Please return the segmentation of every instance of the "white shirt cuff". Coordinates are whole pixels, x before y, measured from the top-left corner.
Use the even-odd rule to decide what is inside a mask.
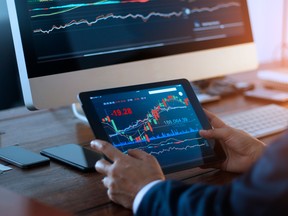
[[[154,181],[153,181],[144,186],[137,194],[133,202],[133,212],[135,215],[137,211],[142,200],[145,195],[153,186],[162,181],[164,180],[156,180]]]

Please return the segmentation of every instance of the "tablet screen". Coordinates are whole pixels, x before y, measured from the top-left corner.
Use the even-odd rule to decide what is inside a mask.
[[[215,157],[214,147],[214,143],[199,136],[199,129],[210,127],[207,118],[203,126],[203,111],[199,114],[199,107],[195,108],[195,104],[199,104],[196,98],[189,97],[182,84],[175,84],[157,87],[128,90],[121,92],[122,91],[109,92],[105,94],[90,95],[89,99],[96,115],[91,121],[99,121],[97,125],[103,129],[108,141],[126,154],[128,149],[141,149],[156,157],[162,168],[177,167],[189,164],[191,166],[198,166],[205,163],[205,158]],[[97,137],[97,131],[94,131]]]

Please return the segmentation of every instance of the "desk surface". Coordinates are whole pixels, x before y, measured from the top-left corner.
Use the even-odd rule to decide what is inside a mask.
[[[131,211],[110,202],[106,194],[106,190],[101,183],[103,176],[97,173],[84,173],[52,161],[49,165],[27,170],[23,170],[13,166],[13,170],[0,175],[0,186],[13,191],[19,194],[34,198],[39,201],[77,215],[132,215]],[[64,108],[31,112],[27,111],[25,107],[21,107],[0,112],[0,147],[14,145],[18,145],[38,153],[44,148],[57,145],[71,143],[76,143],[89,148],[89,143],[94,137],[92,132],[88,126],[84,124],[74,117],[69,107]],[[188,183],[203,182],[211,184],[223,184],[229,182],[238,175],[212,169],[203,170],[198,168],[192,169],[167,175],[167,179],[177,179]],[[239,95],[226,97],[217,102],[204,104],[204,107],[213,112],[219,114],[240,110],[245,110],[251,108],[268,104],[269,102],[258,101],[244,98],[240,93]],[[241,73],[243,74],[232,75],[234,79],[255,81],[255,73]],[[264,142],[269,143],[280,134],[264,138]]]

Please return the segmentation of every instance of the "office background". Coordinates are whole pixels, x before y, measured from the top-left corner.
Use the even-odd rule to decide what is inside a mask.
[[[283,42],[282,38],[283,22],[283,3],[288,0],[248,0],[253,33],[257,49],[258,57],[260,64],[266,64],[279,62],[283,59],[282,52]],[[0,99],[0,109],[5,109],[23,104],[19,84],[19,80],[12,40],[11,31],[9,24],[6,2],[6,0],[0,0]],[[285,40],[286,47],[285,54],[285,58],[287,61],[287,51],[288,35]],[[286,25],[286,32],[288,28]]]
[[[259,62],[263,64],[268,63],[281,61],[281,50],[283,43],[282,38],[283,22],[284,18],[283,9],[284,1],[288,1],[288,0],[248,0],[248,3],[254,38],[256,44]],[[287,59],[287,49],[288,37],[286,33],[286,39],[285,38],[286,48],[286,61]],[[288,30],[288,21],[285,29],[287,33]],[[286,21],[288,18],[286,16]],[[285,9],[288,11],[288,8]]]

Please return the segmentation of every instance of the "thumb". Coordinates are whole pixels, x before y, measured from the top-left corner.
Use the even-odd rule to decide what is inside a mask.
[[[225,140],[230,136],[232,131],[231,130],[230,128],[219,128],[215,129],[205,130],[200,130],[199,133],[201,137],[208,139],[220,139]]]
[[[143,159],[147,158],[147,156],[151,156],[149,154],[142,150],[136,149],[129,149],[128,151],[128,155],[135,158],[142,160],[145,160]]]

